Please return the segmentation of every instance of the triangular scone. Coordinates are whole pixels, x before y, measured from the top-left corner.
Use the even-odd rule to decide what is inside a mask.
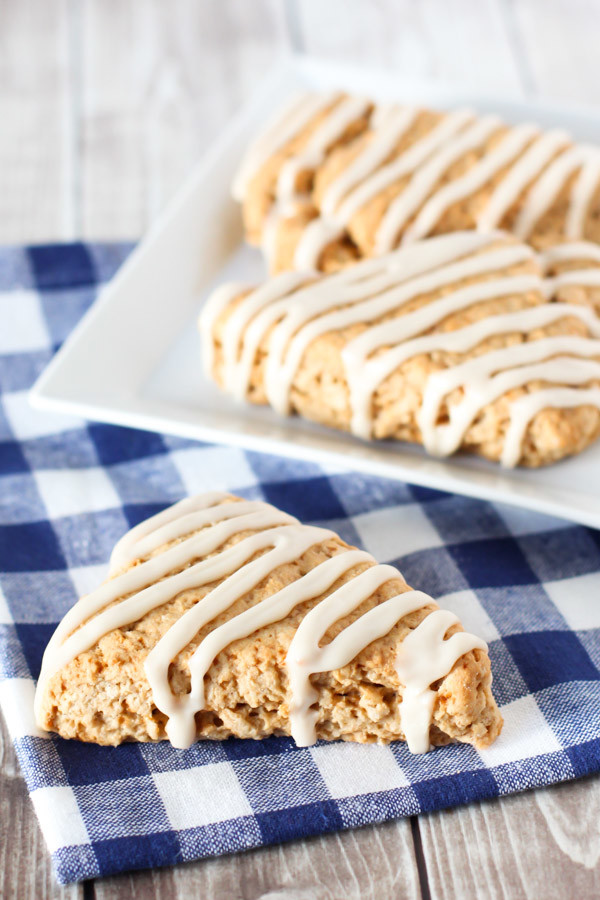
[[[365,99],[337,94],[301,93],[293,97],[247,151],[234,181],[233,194],[242,204],[247,239],[264,249],[272,271],[313,268],[331,272],[353,256],[372,257],[427,236],[471,229],[486,231],[501,227],[539,248],[582,238],[600,242],[600,148],[587,144],[574,144],[567,133],[556,128],[545,132],[530,122],[511,126],[495,115],[478,116],[468,108],[445,112],[387,103],[371,105]]]
[[[195,739],[252,738],[291,734],[300,746],[311,745],[316,739],[379,742],[408,739],[410,749],[417,753],[454,739],[485,748],[500,732],[502,720],[491,692],[490,663],[484,641],[463,631],[455,614],[440,610],[428,595],[411,590],[395,567],[378,565],[370,555],[349,546],[330,530],[304,525],[272,506],[215,492],[184,500],[133,529],[114,549],[110,579],[75,605],[59,625],[46,650],[36,693],[36,716],[39,726],[65,737],[112,745],[128,740],[151,741],[169,738],[176,747],[188,747]]]
[[[257,243],[266,239],[264,233],[272,206],[273,195],[277,193],[278,207],[289,216],[296,215],[307,220],[318,213],[310,198],[313,177],[317,168],[331,151],[350,142],[365,131],[374,105],[364,98],[347,96],[341,92],[328,92],[321,94],[296,94],[277,114],[254,143],[249,146],[232,185],[233,195],[242,202],[248,195],[249,187],[252,199],[243,206],[245,228],[250,242]]]
[[[434,455],[446,456],[462,448],[508,465],[542,466],[582,450],[600,434],[600,277],[600,247],[587,243],[564,244],[539,256],[530,247],[501,232],[486,234],[461,232],[420,241],[378,259],[365,260],[335,275],[285,272],[256,289],[238,284],[222,286],[207,302],[200,318],[205,372],[238,399],[270,404],[281,414],[296,412],[307,418],[354,433],[357,437],[421,442]]]

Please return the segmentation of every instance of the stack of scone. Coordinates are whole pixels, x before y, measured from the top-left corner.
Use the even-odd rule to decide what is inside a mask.
[[[206,372],[238,399],[270,404],[282,414],[294,412],[361,437],[421,442],[432,455],[448,455],[461,448],[510,465],[540,466],[581,451],[600,433],[600,332],[597,316],[600,300],[600,164],[598,148],[574,144],[563,130],[543,132],[530,123],[509,127],[494,115],[477,117],[470,109],[441,113],[411,107],[377,106],[363,99],[334,93],[296,95],[249,149],[234,182],[234,194],[241,202],[248,240],[263,246],[275,278],[259,289],[240,284],[223,286],[207,303],[200,320]]]
[[[293,98],[248,151],[234,184],[234,195],[241,202],[248,241],[264,246],[272,271],[315,268],[329,272],[360,258],[383,255],[401,245],[434,235],[469,229],[486,232],[500,227],[539,249],[567,240],[600,241],[600,151],[596,147],[574,143],[563,130],[544,131],[529,123],[511,127],[494,115],[478,116],[467,108],[444,113],[408,106],[378,105],[336,93],[322,95],[303,94]]]
[[[376,105],[365,99],[335,93],[294,97],[249,150],[235,181],[249,242],[263,246],[274,276],[261,286],[237,283],[221,286],[206,303],[200,319],[206,373],[238,400],[271,405],[281,414],[296,413],[363,438],[421,442],[431,454],[448,455],[460,448],[509,465],[541,466],[585,449],[600,433],[600,153],[593,147],[574,144],[563,131],[542,132],[529,123],[510,128],[495,116]],[[67,613],[46,650],[36,698],[38,724],[61,735],[108,744],[169,738],[176,747],[188,747],[196,738],[291,736],[303,747],[321,738],[368,742],[404,739],[415,753],[454,739],[485,747],[500,733],[502,721],[490,689],[491,675],[486,645],[426,595],[410,589],[398,571],[349,546],[332,531],[305,525],[267,504],[214,493],[183,501],[133,529],[114,549],[111,578]]]
[[[312,745],[317,739],[373,742],[405,739],[414,753],[457,739],[484,748],[497,737],[503,723],[491,692],[490,663],[485,642],[463,630],[456,615],[439,609],[431,597],[409,588],[399,571],[350,546],[329,529],[303,525],[293,517],[265,503],[214,492],[185,500],[136,527],[118,543],[111,559],[111,579],[76,604],[63,619],[46,649],[36,695],[37,724],[64,737],[105,744],[170,739],[175,747],[188,748],[197,738],[222,739],[232,736],[260,739],[270,735],[292,735],[298,745]]]

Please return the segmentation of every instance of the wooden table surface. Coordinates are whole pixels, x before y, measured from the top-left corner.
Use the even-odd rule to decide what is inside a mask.
[[[390,72],[478,86],[479,91],[600,105],[599,53],[600,4],[595,0],[0,0],[0,243],[138,238],[279,54],[291,48],[327,58],[385,66]],[[58,888],[8,736],[3,729],[0,742],[0,897],[21,900],[48,898],[219,898],[253,900],[309,900],[479,897],[483,898],[600,897],[600,778],[592,778],[482,804],[233,856]]]

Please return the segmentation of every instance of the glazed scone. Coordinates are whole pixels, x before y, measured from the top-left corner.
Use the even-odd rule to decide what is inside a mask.
[[[471,230],[420,241],[380,258],[361,262],[335,275],[293,272],[281,273],[256,291],[239,285],[221,287],[207,302],[200,319],[206,373],[239,400],[272,405],[280,414],[295,413],[362,437],[420,442],[434,455],[448,455],[461,448],[507,465],[542,466],[585,449],[600,432],[600,247],[587,243],[564,244],[541,255],[505,233],[482,234]]]
[[[487,231],[502,227],[539,249],[567,240],[600,241],[600,148],[574,143],[566,132],[556,129],[544,132],[532,124],[510,126],[494,115],[478,116],[468,108],[445,113],[430,110],[381,104],[374,106],[354,128],[339,134],[339,103],[351,103],[351,97],[332,103],[330,97],[308,94],[295,99],[289,112],[271,127],[279,142],[259,141],[243,162],[234,194],[242,201],[247,237],[254,243],[262,242],[273,273],[290,267],[326,269],[322,263],[336,241],[352,241],[361,256],[383,255],[396,247],[428,236],[468,229]],[[320,154],[306,154],[308,135],[329,128],[339,138],[321,146]],[[295,217],[300,201],[311,209],[304,233],[290,227],[288,219]],[[294,192],[286,172],[306,172]],[[289,242],[294,240],[294,252],[290,255]],[[287,247],[287,253],[279,253],[279,245]]]
[[[275,218],[263,244],[267,256],[271,263],[272,274],[299,268],[311,268],[311,260],[303,267],[301,259],[296,258],[297,249],[303,239],[306,248],[306,235],[310,235],[316,227],[320,246],[318,258],[318,269],[325,273],[336,272],[361,260],[361,255],[357,247],[347,234],[339,235],[336,230],[331,241],[323,241],[321,236],[325,225],[314,207],[306,206],[292,214],[279,220]]]
[[[456,615],[439,609],[431,597],[408,587],[399,571],[346,544],[331,530],[301,525],[295,518],[263,502],[249,502],[227,494],[214,492],[185,500],[137,526],[117,544],[111,559],[111,577],[96,591],[80,600],[63,619],[46,649],[35,699],[38,726],[66,737],[113,746],[127,740],[156,741],[169,738],[176,747],[189,747],[196,739],[253,738],[291,734],[300,747],[320,739],[368,742],[407,740],[413,753],[456,740],[487,747],[499,733],[503,722],[492,695],[490,664],[485,642],[463,631]]]
[[[248,240],[252,243],[260,243],[271,213],[291,215],[311,204],[310,200],[315,172],[328,153],[359,135],[367,127],[373,104],[366,99],[349,97],[341,92],[330,92],[319,95],[303,93],[294,95],[247,151],[234,181],[233,192],[236,199],[243,200],[243,217]]]

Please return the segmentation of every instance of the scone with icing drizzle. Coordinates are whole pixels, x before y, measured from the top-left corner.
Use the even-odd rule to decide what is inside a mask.
[[[484,748],[498,736],[503,722],[491,693],[490,663],[485,642],[463,630],[455,614],[439,609],[430,596],[409,588],[397,568],[379,564],[367,553],[349,546],[331,530],[300,524],[295,518],[263,502],[251,502],[226,494],[214,492],[184,500],[137,526],[118,543],[111,558],[111,576],[99,589],[81,599],[66,615],[46,648],[35,700],[38,726],[64,736],[113,746],[127,740],[154,741],[168,738],[176,748],[188,748],[196,739],[253,738],[291,734],[298,745],[307,747],[318,739],[375,742],[406,740],[414,753],[457,739]]]
[[[600,148],[574,142],[565,131],[557,129],[543,131],[531,122],[510,126],[495,115],[478,116],[469,108],[444,113],[415,107],[370,103],[366,100],[333,92],[320,94],[295,94],[249,149],[234,181],[233,194],[242,204],[247,237],[253,243],[262,244],[273,272],[311,267],[331,272],[359,257],[383,255],[398,246],[433,235],[468,229],[484,231],[502,227],[539,249],[567,240],[600,241]]]
[[[468,231],[422,240],[378,259],[365,260],[330,276],[309,272],[283,272],[258,288],[237,283],[222,286],[208,300],[199,319],[206,373],[239,400],[271,405],[282,414],[294,413],[354,433],[357,437],[421,442],[431,454],[446,456],[462,448],[508,465],[541,466],[583,450],[600,432],[600,247],[588,242],[565,243],[540,254],[505,233]]]

